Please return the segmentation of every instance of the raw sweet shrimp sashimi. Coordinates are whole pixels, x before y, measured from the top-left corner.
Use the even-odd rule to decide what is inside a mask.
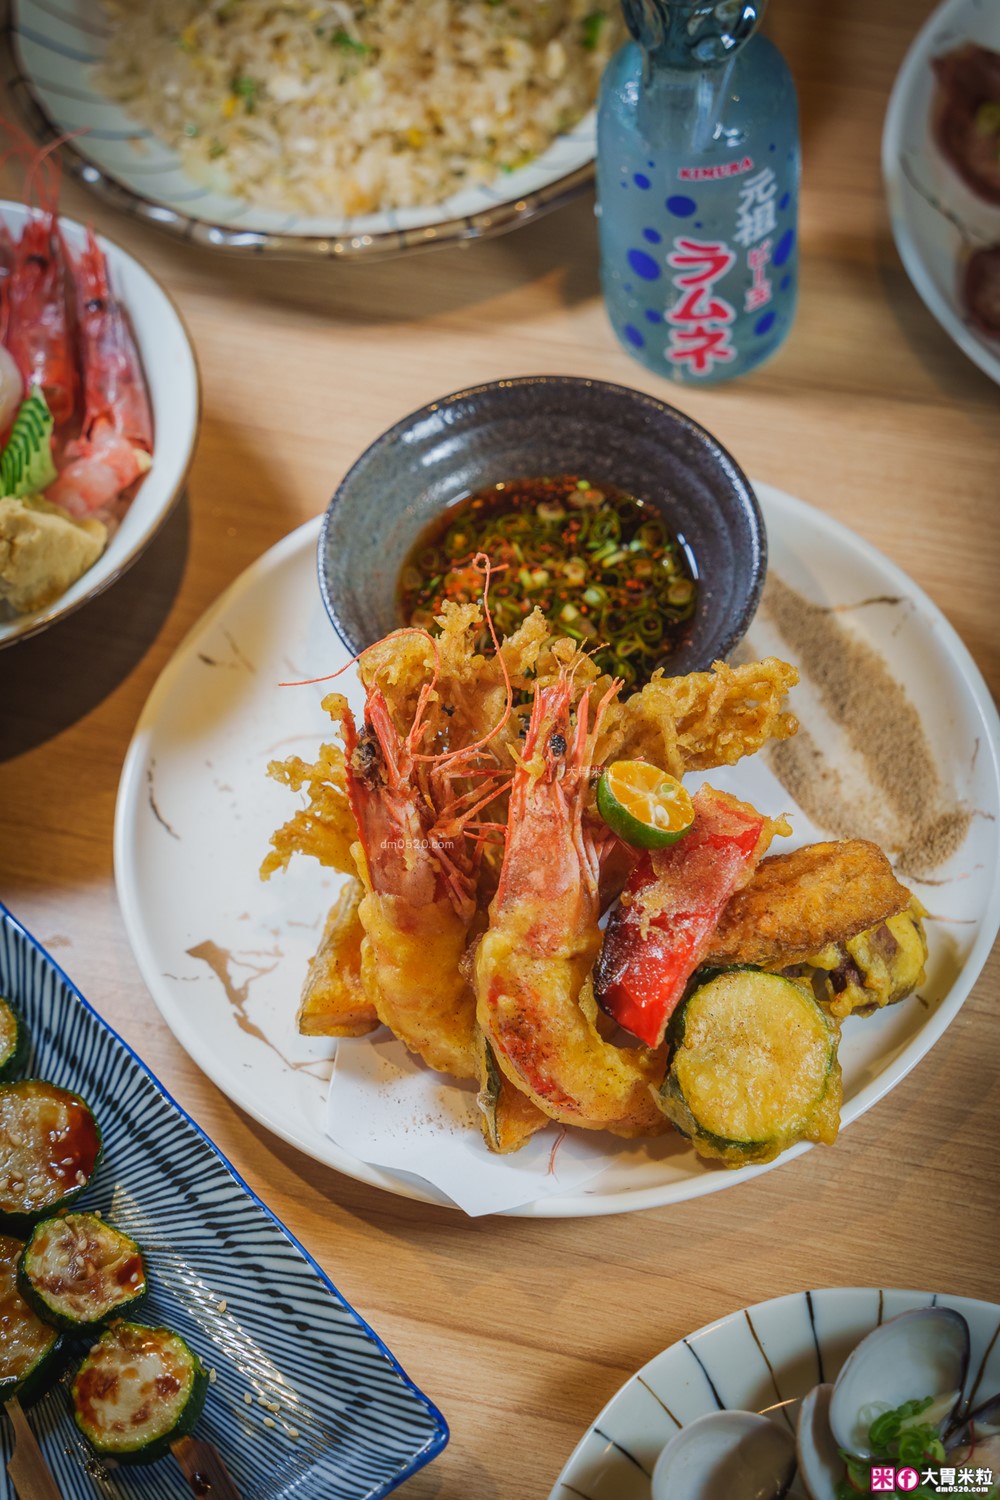
[[[6,282],[6,323],[4,343],[18,366],[26,389],[40,387],[59,430],[68,426],[75,417],[79,384],[79,363],[74,345],[71,304],[67,295],[68,268],[66,254],[55,215],[49,210],[27,219],[19,239],[14,243],[12,268]]]
[[[46,490],[46,497],[75,516],[83,517],[109,511],[119,496],[149,470],[153,443],[151,410],[139,358],[125,313],[110,285],[106,260],[92,232],[88,230],[87,248],[72,262],[75,281],[84,406],[82,434],[65,447],[66,462],[54,484]]]
[[[0,119],[0,135],[10,143],[3,157],[18,156],[25,162],[27,215],[18,227],[0,221],[0,612],[26,613],[50,605],[98,559],[152,462],[153,421],[142,365],[125,310],[110,277],[106,257],[91,229],[79,250],[69,245],[56,212],[59,169],[49,156],[57,141],[39,154],[12,128]]]
[[[152,416],[142,366],[125,311],[110,280],[106,256],[89,228],[85,246],[76,253],[68,246],[55,211],[60,169],[50,155],[54,145],[35,153],[12,128],[0,120],[0,128],[13,143],[6,154],[23,157],[26,167],[26,197],[38,200],[18,234],[0,224],[0,432],[7,440],[22,399],[40,395],[52,416],[52,432],[47,437],[55,473],[44,489],[45,498],[76,518],[97,517],[106,522],[120,519],[119,499],[149,470],[153,445]],[[31,471],[36,475],[43,470],[38,462]]]

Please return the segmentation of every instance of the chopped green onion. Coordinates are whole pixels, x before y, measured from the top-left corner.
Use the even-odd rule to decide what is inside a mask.
[[[331,35],[332,45],[359,56],[368,54],[373,50],[370,46],[353,37],[344,28],[340,28]]]
[[[597,10],[587,15],[581,23],[581,41],[584,48],[590,51],[596,50],[606,17],[603,11]]]
[[[648,548],[663,547],[669,543],[663,526],[657,521],[647,521],[636,531],[636,539]]]
[[[448,601],[461,605],[481,597],[483,578],[468,565],[474,553],[486,553],[496,570],[489,593],[497,635],[511,635],[537,606],[547,618],[553,641],[562,635],[593,648],[595,664],[601,672],[619,674],[628,684],[645,682],[668,658],[676,629],[694,612],[696,589],[663,519],[633,496],[571,476],[496,484],[462,502],[416,542],[400,573],[400,605],[405,620],[437,618]],[[475,648],[489,654],[493,645],[485,621],[481,622]]]

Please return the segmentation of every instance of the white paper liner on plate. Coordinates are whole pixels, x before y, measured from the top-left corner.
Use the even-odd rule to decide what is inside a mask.
[[[481,1137],[475,1083],[460,1083],[428,1068],[387,1032],[371,1037],[340,1040],[327,1101],[325,1130],[337,1146],[371,1165],[415,1173],[442,1191],[471,1218],[512,1209],[580,1186],[610,1165],[605,1133],[560,1130],[555,1124],[533,1136],[518,1152],[502,1156],[491,1153]]]

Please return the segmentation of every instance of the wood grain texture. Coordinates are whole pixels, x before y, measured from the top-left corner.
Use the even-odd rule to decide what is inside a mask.
[[[819,1284],[884,1284],[996,1297],[996,1142],[1000,1112],[1000,967],[995,958],[935,1051],[831,1150],[815,1150],[748,1185],[669,1209],[591,1221],[475,1221],[385,1195],[314,1164],[252,1123],[201,1075],[162,1024],[132,961],[114,894],[111,839],[117,779],[133,726],[155,679],[191,625],[234,577],[291,528],[321,511],[344,471],[369,441],[410,409],[473,380],[552,371],[603,377],[666,395],[714,431],[749,473],[807,499],[870,539],[930,593],[962,635],[995,692],[1000,681],[998,484],[1000,445],[997,390],[951,343],[919,302],[894,251],[879,176],[879,139],[891,83],[911,39],[931,8],[927,0],[774,0],[769,25],[796,73],[803,113],[802,282],[798,319],[782,353],[749,379],[708,392],[669,389],[617,348],[600,303],[591,198],[498,241],[372,266],[298,266],[215,259],[113,214],[67,183],[62,206],[123,243],[159,276],[177,301],[195,339],[204,382],[205,417],[187,499],[145,558],[105,596],[45,635],[0,655],[0,894],[318,1259],[447,1416],[453,1439],[442,1458],[405,1488],[412,1500],[544,1496],[584,1427],[632,1370],[679,1336],[746,1303]]]

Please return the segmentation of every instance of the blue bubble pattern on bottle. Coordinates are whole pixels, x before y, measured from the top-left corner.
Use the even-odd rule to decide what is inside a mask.
[[[763,36],[752,35],[722,60],[703,63],[661,45],[659,50],[628,42],[611,61],[603,79],[599,109],[597,178],[602,283],[608,315],[621,344],[647,367],[678,383],[709,384],[743,375],[772,355],[782,344],[793,322],[797,287],[798,116],[794,85],[781,53]],[[669,7],[674,17],[685,7]]]

